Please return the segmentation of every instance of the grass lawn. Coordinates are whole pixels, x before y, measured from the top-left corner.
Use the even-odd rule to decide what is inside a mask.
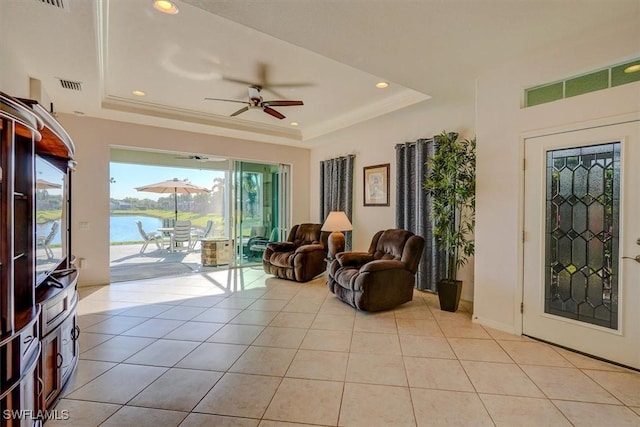
[[[190,220],[193,227],[204,228],[208,220],[213,220],[215,224],[223,224],[224,218],[218,215],[186,212],[178,212],[177,216],[178,220]],[[112,210],[110,215],[136,215],[147,216],[162,219],[175,219],[175,211],[152,209],[147,210]]]
[[[36,221],[37,224],[43,224],[52,221],[59,220],[61,217],[61,210],[57,209],[59,210],[49,210],[43,211],[41,210],[37,212],[37,216]]]

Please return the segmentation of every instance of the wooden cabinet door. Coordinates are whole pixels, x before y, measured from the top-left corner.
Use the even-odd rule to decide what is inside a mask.
[[[38,377],[37,375],[38,371],[36,367],[28,372],[22,381],[20,387],[20,409],[32,411],[33,417],[26,417],[20,421],[20,427],[31,427],[41,425],[41,420],[37,419],[37,415],[40,408],[38,394]]]
[[[76,315],[70,315],[63,323],[60,327],[60,346],[61,359],[60,374],[61,384],[65,384],[68,377],[69,377],[73,370],[78,353],[78,347],[77,338],[78,330],[76,326]]]
[[[45,337],[42,341],[42,379],[44,384],[42,393],[44,402],[44,408],[49,408],[50,404],[54,401],[60,390],[61,380],[60,369],[63,357],[60,353],[61,343],[60,328]]]

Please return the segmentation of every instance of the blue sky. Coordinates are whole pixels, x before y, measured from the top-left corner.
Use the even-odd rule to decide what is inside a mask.
[[[118,163],[110,162],[110,177],[116,180],[110,186],[110,198],[122,199],[126,197],[133,197],[141,199],[149,198],[147,199],[157,200],[161,197],[167,197],[167,194],[161,194],[149,192],[138,192],[134,188],[175,178],[182,180],[187,179],[190,183],[210,189],[213,184],[213,179],[217,177],[224,177],[224,171],[218,171],[178,168],[161,166],[152,166]]]

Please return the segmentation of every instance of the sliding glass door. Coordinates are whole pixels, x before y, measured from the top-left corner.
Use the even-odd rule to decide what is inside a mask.
[[[289,227],[290,217],[290,199],[289,166],[239,161],[235,161],[233,168],[234,210],[233,215],[235,222],[235,234],[234,238],[236,258],[236,265],[241,266],[261,263],[263,253],[267,243],[271,241],[278,241],[282,239]]]

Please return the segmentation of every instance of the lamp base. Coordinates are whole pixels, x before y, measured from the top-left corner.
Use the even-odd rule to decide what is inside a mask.
[[[345,237],[343,233],[339,231],[334,231],[329,235],[328,240],[328,256],[330,259],[334,259],[336,254],[344,251],[345,247]]]

